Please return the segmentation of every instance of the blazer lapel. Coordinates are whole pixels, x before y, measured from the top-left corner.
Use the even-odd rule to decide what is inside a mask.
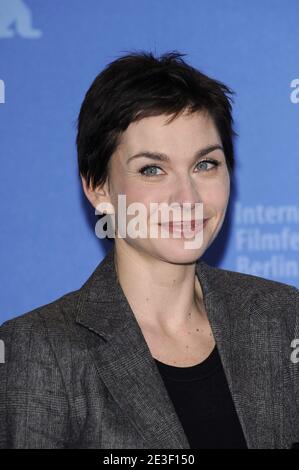
[[[83,286],[77,317],[77,322],[100,335],[105,341],[98,342],[98,347],[94,339],[90,339],[99,375],[120,407],[137,430],[144,438],[150,448],[190,449],[188,441],[165,386],[136,319],[117,279],[114,264],[114,249],[112,249]]]
[[[275,298],[275,294],[272,290],[268,298],[265,292],[259,292],[258,283],[255,290],[253,283],[248,283],[244,277],[244,284],[238,280],[234,283],[226,274],[224,270],[220,270],[203,263],[199,263],[197,272],[204,292],[204,301],[225,373],[235,406],[244,434],[248,448],[274,448],[287,447],[283,434],[283,393],[282,360],[283,354],[281,340],[281,333],[277,318],[273,315],[273,309],[279,310],[279,298]]]
[[[102,341],[97,341],[94,335],[86,335],[95,358],[99,375],[115,400],[140,434],[144,437],[150,448],[164,448],[189,449],[190,445],[138,323],[120,285],[115,271],[113,247],[82,287],[77,316],[77,322],[101,336]],[[274,352],[269,340],[271,324],[263,314],[262,307],[255,306],[254,293],[246,291],[240,286],[232,286],[226,279],[224,271],[210,266],[200,259],[195,269],[204,293],[204,302],[235,406],[249,448],[256,448],[260,446],[272,447],[279,436],[274,436],[274,414],[279,412],[279,391],[276,397],[278,402],[272,402],[271,395],[273,388],[270,363],[271,357],[280,357],[276,348]],[[260,315],[254,315],[257,309]]]

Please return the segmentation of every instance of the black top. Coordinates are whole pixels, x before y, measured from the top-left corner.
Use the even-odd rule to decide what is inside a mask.
[[[220,449],[227,448],[234,449],[247,447],[241,426],[235,408],[218,351],[216,345],[210,356],[200,363],[190,367],[176,367],[165,364],[155,359],[158,368],[177,413],[189,442],[191,449]]]

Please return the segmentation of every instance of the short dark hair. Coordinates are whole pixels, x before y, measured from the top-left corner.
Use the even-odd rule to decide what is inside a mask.
[[[94,189],[99,185],[104,184],[108,175],[110,158],[117,148],[121,135],[131,123],[146,117],[164,114],[171,115],[170,122],[182,112],[186,110],[191,113],[198,111],[207,111],[216,126],[221,139],[229,172],[232,174],[234,167],[234,152],[233,137],[238,135],[233,128],[232,108],[231,103],[234,92],[227,86],[221,82],[211,78],[186,63],[182,57],[186,55],[175,51],[167,52],[157,58],[150,52],[140,51],[121,56],[107,65],[103,71],[96,77],[87,92],[81,107],[77,121],[77,136],[76,140],[79,170],[79,175],[84,177],[88,185]]]

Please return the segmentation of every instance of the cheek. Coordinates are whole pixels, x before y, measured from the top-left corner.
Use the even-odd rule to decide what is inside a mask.
[[[218,210],[222,210],[226,208],[228,202],[230,191],[230,187],[229,180],[225,181],[219,182],[210,186],[206,187],[202,190],[201,195],[202,201],[205,206],[205,203],[207,207],[212,207]]]
[[[133,205],[137,203],[142,205],[142,207],[145,207],[147,216],[148,217],[150,210],[150,203],[154,202],[156,196],[150,190],[146,192],[145,188],[140,188],[140,186],[135,185],[132,183],[129,184],[123,181],[118,187],[112,198],[114,207],[117,213],[119,212],[119,204],[125,204],[126,210],[130,205],[134,209]],[[129,215],[128,219],[135,217],[138,213],[137,211],[134,215]],[[120,201],[119,196],[125,196],[125,201]],[[136,205],[136,211],[140,210]],[[158,196],[156,199],[158,200]]]

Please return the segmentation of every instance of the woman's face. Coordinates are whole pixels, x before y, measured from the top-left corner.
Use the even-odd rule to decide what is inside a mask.
[[[113,205],[116,217],[116,227],[119,209],[117,195],[126,195],[126,208],[132,203],[139,202],[146,208],[146,223],[148,231],[148,238],[134,238],[129,235],[124,238],[116,238],[115,243],[127,244],[145,254],[174,263],[182,263],[193,262],[201,256],[216,237],[223,223],[229,198],[230,186],[230,178],[220,138],[212,119],[206,114],[197,112],[189,115],[185,113],[176,118],[173,122],[166,124],[170,116],[164,115],[145,118],[131,124],[123,134],[116,152],[111,156],[109,175],[110,200]],[[199,247],[186,249],[186,242],[193,238],[175,238],[170,230],[168,238],[161,238],[161,225],[158,225],[158,237],[150,237],[150,226],[154,223],[157,227],[157,219],[153,221],[150,203],[165,203],[169,206],[182,206],[186,202],[191,203],[191,219],[194,219],[196,203],[201,203],[203,208],[203,217],[208,219],[202,230],[202,242]],[[169,158],[166,162],[144,156],[132,157],[142,152],[163,153]],[[207,151],[205,155],[199,156],[199,151],[209,148],[215,146],[215,150]],[[185,217],[172,216],[171,212],[167,220],[183,220]],[[138,214],[127,216],[127,223]],[[162,217],[158,216],[158,224]]]

